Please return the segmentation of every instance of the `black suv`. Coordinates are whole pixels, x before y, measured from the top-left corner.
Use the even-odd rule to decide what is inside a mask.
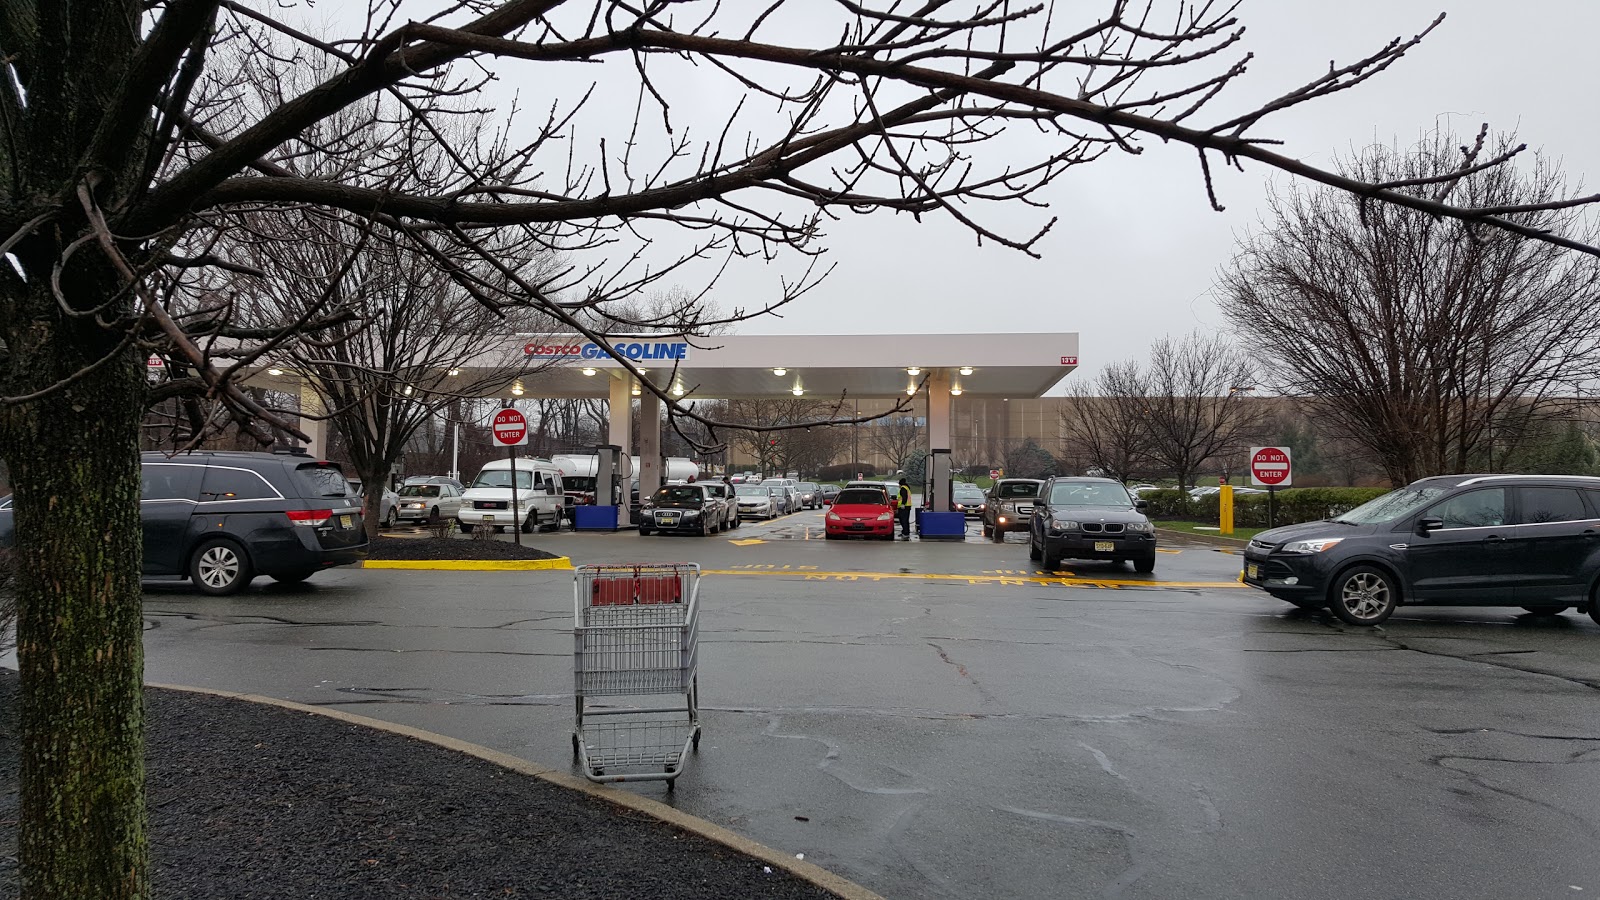
[[[241,590],[258,574],[284,582],[300,582],[322,568],[358,562],[366,557],[367,543],[358,498],[349,492],[344,474],[338,465],[301,454],[213,451],[200,451],[171,457],[155,451],[142,454],[141,514],[144,534],[144,577],[189,577],[201,592],[226,595]]]
[[[1244,582],[1304,608],[1326,608],[1351,625],[1379,625],[1401,604],[1519,606],[1535,614],[1558,614],[1576,605],[1600,622],[1595,590],[1600,579],[1600,478],[1576,476],[1500,475],[1456,475],[1423,479],[1327,521],[1298,524],[1261,533],[1245,548]]]
[[[1156,559],[1156,538],[1153,526],[1140,510],[1148,504],[1145,500],[1134,500],[1121,482],[1106,478],[1084,477],[1052,477],[1045,481],[1033,509],[1030,528],[1030,559],[1043,562],[1044,569],[1055,570],[1060,566],[1062,558],[1109,560],[1115,563],[1131,560],[1137,572],[1153,573]]]

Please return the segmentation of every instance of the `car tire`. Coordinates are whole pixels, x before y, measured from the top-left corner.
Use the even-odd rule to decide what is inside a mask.
[[[1588,605],[1588,612],[1590,616],[1596,624],[1600,624],[1600,584],[1597,584],[1591,591]]]
[[[652,534],[652,530],[649,528],[641,525],[638,529],[638,533],[642,536],[649,536]]]
[[[465,524],[458,516],[453,521],[455,527],[457,531],[464,534],[470,532],[470,527]]]
[[[1062,561],[1062,556],[1058,553],[1053,555],[1047,547],[1042,550],[1042,567],[1048,572],[1052,573],[1060,568]]]
[[[987,538],[992,537],[993,530],[986,521],[980,521],[980,526],[981,536]]]
[[[274,574],[270,576],[275,582],[286,584],[297,584],[302,583],[314,574],[314,571],[304,571]]]
[[[1042,560],[1042,553],[1038,545],[1034,540],[1032,533],[1030,531],[1029,540],[1029,557],[1031,561],[1038,562]]]
[[[521,524],[520,529],[521,533],[526,534],[530,534],[538,529],[538,510],[531,510],[526,520]]]
[[[700,536],[707,537],[713,533],[709,519],[702,519],[700,526]]]
[[[1153,572],[1156,564],[1156,559],[1153,555],[1147,558],[1139,558],[1132,561],[1136,572],[1144,574],[1148,574]]]
[[[829,532],[825,532],[824,539],[827,540],[834,540],[838,539],[838,535]]]
[[[211,539],[199,544],[191,558],[189,568],[191,581],[202,593],[218,596],[236,593],[244,588],[254,578],[247,554],[238,544],[226,539]]]
[[[396,527],[397,521],[397,515],[395,510],[392,506],[386,516],[382,519],[381,526],[385,528],[392,528]]]
[[[1540,606],[1522,606],[1526,611],[1535,615],[1548,616],[1558,615],[1569,609],[1570,605],[1544,605]]]
[[[1399,590],[1392,575],[1372,566],[1358,565],[1340,571],[1331,582],[1328,595],[1328,606],[1339,619],[1352,626],[1372,626],[1380,624],[1390,616],[1399,603]]]

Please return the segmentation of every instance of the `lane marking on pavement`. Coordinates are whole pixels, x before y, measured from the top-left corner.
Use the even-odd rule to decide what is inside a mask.
[[[362,568],[375,569],[446,570],[505,571],[547,570],[571,570],[573,566],[570,557],[559,557],[548,559],[492,560],[367,560],[362,563]]]
[[[845,572],[811,570],[804,567],[786,568],[750,568],[702,569],[702,575],[798,577],[802,580],[843,582],[900,580],[961,582],[976,585],[1053,585],[1117,589],[1124,588],[1192,589],[1236,589],[1247,587],[1236,581],[1151,581],[1110,578],[1095,578],[1066,575],[1038,574],[980,574]]]
[[[738,546],[749,546],[763,544],[767,542],[765,540],[754,538],[749,539],[730,539],[728,543]]]

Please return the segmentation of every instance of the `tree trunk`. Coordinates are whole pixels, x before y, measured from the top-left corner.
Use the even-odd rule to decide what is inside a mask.
[[[144,401],[143,371],[137,353],[128,348],[96,375],[37,404],[10,410],[0,440],[15,481],[21,748],[20,853],[23,898],[132,898],[149,896],[143,782],[142,623],[139,431]],[[111,350],[116,341],[79,322],[56,322],[54,329],[11,330],[12,365],[44,386]]]

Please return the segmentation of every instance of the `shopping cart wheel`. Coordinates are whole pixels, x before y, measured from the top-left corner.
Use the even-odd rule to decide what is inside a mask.
[[[692,743],[693,750],[698,753],[701,737],[701,733],[697,731],[693,734]]]

